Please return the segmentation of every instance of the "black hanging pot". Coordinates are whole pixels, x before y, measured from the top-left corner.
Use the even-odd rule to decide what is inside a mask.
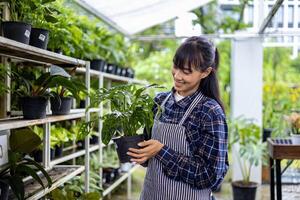
[[[46,109],[48,102],[48,98],[40,96],[29,96],[27,97],[22,97],[21,100],[20,98],[22,107],[24,119],[41,119],[46,117]]]
[[[50,99],[51,105],[52,114],[55,115],[64,115],[69,114],[72,106],[72,102],[73,98],[71,97],[59,97],[59,99],[57,98],[52,98]]]
[[[1,191],[0,195],[0,199],[3,200],[8,200],[9,190],[9,185],[5,183],[1,182],[0,183],[0,191]]]
[[[91,69],[97,70],[98,71],[102,71],[102,72],[104,71],[104,67],[106,63],[104,60],[100,59],[94,59],[96,60],[92,60],[91,63]]]
[[[49,39],[49,31],[45,29],[37,28],[32,28],[31,31],[30,39],[30,43],[29,44],[36,47],[43,49],[47,49],[47,47]]]
[[[245,184],[241,181],[234,181],[233,183],[232,181],[233,199],[234,200],[255,200],[256,194],[256,192],[258,184],[254,182],[249,182],[249,184]]]
[[[129,148],[134,148],[138,149],[140,148],[137,144],[140,142],[144,141],[144,136],[142,135],[138,135],[134,136],[131,136],[115,138],[112,140],[115,142],[116,146],[117,153],[120,161],[121,163],[130,162],[131,157],[128,155],[127,154]]]
[[[29,44],[31,32],[31,25],[27,23],[22,22],[8,21],[6,22],[2,22],[2,24],[3,36],[10,39],[26,44]]]

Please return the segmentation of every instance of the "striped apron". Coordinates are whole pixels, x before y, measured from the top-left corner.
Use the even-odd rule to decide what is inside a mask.
[[[140,200],[211,200],[211,189],[202,189],[202,190],[193,188],[189,185],[181,181],[176,181],[169,178],[163,173],[163,167],[159,160],[153,158],[149,160],[149,161],[143,188],[141,195]],[[152,139],[157,140],[178,152],[186,155],[191,156],[189,149],[189,144],[186,139],[185,128],[183,124],[185,120],[203,97],[204,96],[200,93],[193,101],[185,113],[179,124],[162,123],[159,120],[160,115],[156,114],[154,124],[152,130]],[[164,110],[164,106],[166,102],[172,93],[168,95],[161,105],[162,110]]]

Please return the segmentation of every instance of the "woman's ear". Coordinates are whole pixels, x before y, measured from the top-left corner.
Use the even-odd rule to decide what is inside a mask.
[[[212,67],[208,67],[205,71],[202,72],[202,78],[201,76],[202,79],[207,77],[211,72],[212,71]]]

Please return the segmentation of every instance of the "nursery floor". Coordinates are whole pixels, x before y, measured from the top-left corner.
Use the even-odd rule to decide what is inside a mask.
[[[145,169],[141,167],[135,171],[133,175],[132,192],[132,196],[130,200],[138,200],[139,199],[139,195],[143,184],[143,180],[145,175]],[[283,200],[299,200],[300,198],[300,184],[298,185],[283,185],[282,189],[283,193]],[[232,200],[232,191],[230,183],[223,183],[221,192],[214,194],[217,200]],[[105,200],[129,200],[129,199],[127,199],[126,186],[126,180],[123,185],[117,189],[114,193],[109,196],[105,198]],[[267,184],[263,184],[258,188],[257,192],[257,196],[256,200],[270,200],[270,196],[269,185]]]

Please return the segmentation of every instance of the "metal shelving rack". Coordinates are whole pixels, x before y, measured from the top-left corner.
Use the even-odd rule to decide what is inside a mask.
[[[104,146],[101,141],[101,130],[102,124],[100,119],[99,122],[99,144],[97,145],[90,146],[88,135],[85,139],[85,149],[81,150],[51,161],[50,158],[50,129],[51,123],[69,120],[85,118],[86,121],[90,121],[90,112],[96,112],[100,115],[102,115],[103,108],[101,104],[99,108],[92,108],[86,114],[85,109],[73,109],[70,114],[58,116],[48,116],[44,119],[26,120],[19,117],[0,119],[0,135],[8,134],[10,129],[20,128],[35,125],[44,125],[44,138],[43,161],[43,166],[48,170],[61,167],[70,168],[75,170],[54,182],[52,187],[44,190],[40,190],[36,193],[30,196],[29,199],[34,199],[41,198],[52,190],[66,182],[84,171],[85,173],[85,191],[89,192],[89,174],[90,168],[89,164],[90,157],[89,153],[99,150],[99,154],[100,162],[103,162],[102,153],[102,149]],[[11,40],[0,36],[0,55],[8,59],[13,62],[20,62],[40,64],[39,66],[49,67],[53,64],[65,67],[77,66],[77,72],[85,74],[85,79],[86,87],[90,90],[90,80],[91,76],[99,79],[99,88],[104,87],[104,79],[108,79],[108,87],[110,87],[111,81],[115,81],[142,84],[146,84],[147,82],[96,71],[94,70],[90,70],[90,63],[87,61],[81,60],[55,53]],[[136,166],[122,176],[103,192],[103,197],[108,194],[122,182],[127,179],[128,181],[128,191],[131,191],[131,173],[138,167]],[[59,166],[59,164],[81,156],[85,156],[85,166]],[[90,100],[87,96],[86,101],[86,106],[90,105]],[[100,170],[100,175],[102,178],[102,170]]]
[[[90,76],[98,79],[99,83],[99,88],[105,87],[104,86],[104,80],[108,81],[107,82],[107,88],[110,88],[113,81],[116,82],[134,83],[136,84],[145,85],[148,83],[145,81],[143,81],[111,74],[90,69]],[[108,195],[124,181],[127,179],[127,191],[128,199],[130,198],[131,194],[131,175],[138,167],[139,166],[134,166],[126,173],[125,173],[121,176],[111,185],[103,191],[102,197],[104,197]],[[105,145],[101,144],[103,145],[99,145],[99,160],[101,164],[103,161],[103,147],[105,147]],[[100,138],[102,137],[101,133],[102,123],[100,119],[98,123],[99,130],[98,128],[98,137]],[[101,103],[99,107],[99,113],[98,111],[99,116],[103,116],[103,106]],[[78,68],[75,70],[79,73],[86,73],[86,69],[84,68]],[[102,169],[99,170],[100,177],[102,177]],[[113,142],[110,142],[109,146]]]

